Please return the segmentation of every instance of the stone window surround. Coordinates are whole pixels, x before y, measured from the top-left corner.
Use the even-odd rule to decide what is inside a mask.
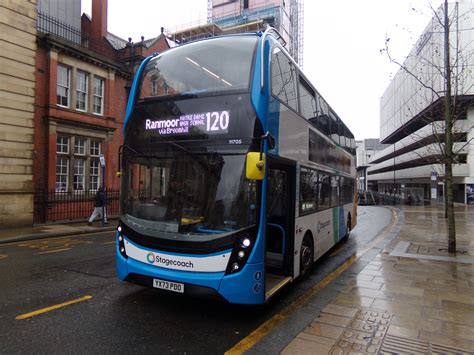
[[[108,113],[107,106],[108,105],[107,98],[107,82],[110,80],[114,80],[114,74],[111,70],[107,70],[86,62],[80,61],[75,58],[52,51],[50,54],[53,59],[57,59],[57,65],[68,67],[70,71],[69,109],[74,108],[74,111],[90,114],[96,116],[104,116]],[[77,71],[79,71],[87,74],[87,87],[88,89],[86,102],[86,110],[76,109],[76,98],[77,94],[76,90],[77,84]],[[102,113],[93,113],[93,88],[94,78],[97,78],[103,80],[102,111]],[[57,106],[64,108],[64,106]]]
[[[89,127],[84,125],[64,124],[53,118],[49,118],[49,130],[50,134],[55,134],[58,136],[65,136],[69,137],[69,154],[63,155],[69,158],[74,157],[74,137],[84,138],[89,142],[92,140],[100,141],[100,153],[105,152],[105,145],[108,140],[112,139],[114,133],[109,129],[103,129],[98,130],[97,127]],[[98,156],[91,154],[90,144],[86,144],[86,148],[85,183],[84,190],[86,191],[90,190],[91,178],[90,174],[91,162],[93,160],[99,160]],[[69,182],[68,191],[74,192],[72,182],[73,184],[73,162],[70,158],[69,167],[69,176],[68,180]],[[56,145],[53,146],[55,159],[58,155],[56,152]],[[99,171],[99,186],[102,177]]]

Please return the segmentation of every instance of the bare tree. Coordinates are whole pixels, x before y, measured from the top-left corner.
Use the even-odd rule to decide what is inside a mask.
[[[420,110],[416,113],[420,118],[425,117],[431,125],[432,133],[437,153],[429,156],[432,164],[442,164],[444,168],[445,192],[445,218],[447,218],[448,234],[448,253],[456,253],[456,236],[453,187],[453,165],[459,163],[462,153],[470,142],[459,145],[453,150],[455,141],[465,141],[465,133],[455,124],[458,119],[465,117],[465,105],[461,99],[465,93],[470,92],[472,88],[472,74],[468,62],[472,57],[472,49],[461,48],[459,39],[458,24],[463,15],[458,13],[458,5],[448,8],[448,1],[444,0],[444,6],[440,7],[440,12],[430,7],[434,15],[432,20],[436,27],[441,28],[442,38],[441,46],[432,46],[436,56],[428,57],[420,56],[417,48],[413,56],[402,63],[392,57],[389,46],[390,38],[385,39],[385,48],[380,51],[385,53],[391,62],[396,64],[407,74],[413,78],[418,88],[418,96],[421,105],[427,104],[428,110]],[[422,48],[431,38],[432,33],[428,31],[418,40],[418,46]],[[420,137],[416,143],[424,147],[426,152],[427,141]],[[409,108],[413,103],[406,102],[408,114],[412,116]],[[409,59],[416,61],[417,65],[410,65]],[[421,152],[420,158],[428,159]],[[434,122],[437,116],[442,121]],[[451,33],[456,33],[454,41]]]

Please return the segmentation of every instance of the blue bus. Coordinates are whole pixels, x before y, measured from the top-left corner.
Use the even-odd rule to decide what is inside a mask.
[[[116,246],[116,266],[119,279],[155,288],[183,294],[216,295],[231,303],[262,304],[286,284],[310,272],[313,262],[346,237],[356,224],[355,181],[355,151],[354,136],[304,75],[286,51],[277,30],[270,28],[263,33],[243,34],[211,38],[183,45],[145,59],[138,68],[130,92],[124,125],[124,143],[120,150],[121,210]]]

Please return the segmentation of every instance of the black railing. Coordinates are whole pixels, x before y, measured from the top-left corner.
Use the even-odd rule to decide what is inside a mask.
[[[69,41],[81,45],[82,43],[82,34],[80,30],[68,24],[48,15],[38,11],[37,18],[37,30],[42,33],[50,33]]]
[[[34,203],[34,223],[38,224],[61,221],[77,221],[84,220],[90,216],[95,205],[95,201],[96,191],[62,191],[58,192],[39,189],[35,190]],[[107,203],[106,207],[108,217],[119,215],[119,198],[120,194],[119,190],[114,190],[108,189],[106,192],[106,199]]]
[[[365,205],[405,205],[426,205],[430,203],[430,200],[426,199],[421,195],[416,194],[412,195],[404,193],[404,194],[383,193],[374,191],[359,191],[358,196],[358,205],[362,206]]]
[[[106,42],[91,38],[81,32],[81,30],[66,23],[56,18],[41,12],[37,12],[37,32],[45,34],[50,34],[79,46],[85,49],[87,49],[109,57],[115,58],[117,54],[116,50]]]

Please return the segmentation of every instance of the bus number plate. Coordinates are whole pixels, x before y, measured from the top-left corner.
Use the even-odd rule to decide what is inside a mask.
[[[184,293],[184,284],[180,283],[177,283],[169,281],[156,279],[153,279],[153,287],[156,288],[167,290],[180,293]]]

